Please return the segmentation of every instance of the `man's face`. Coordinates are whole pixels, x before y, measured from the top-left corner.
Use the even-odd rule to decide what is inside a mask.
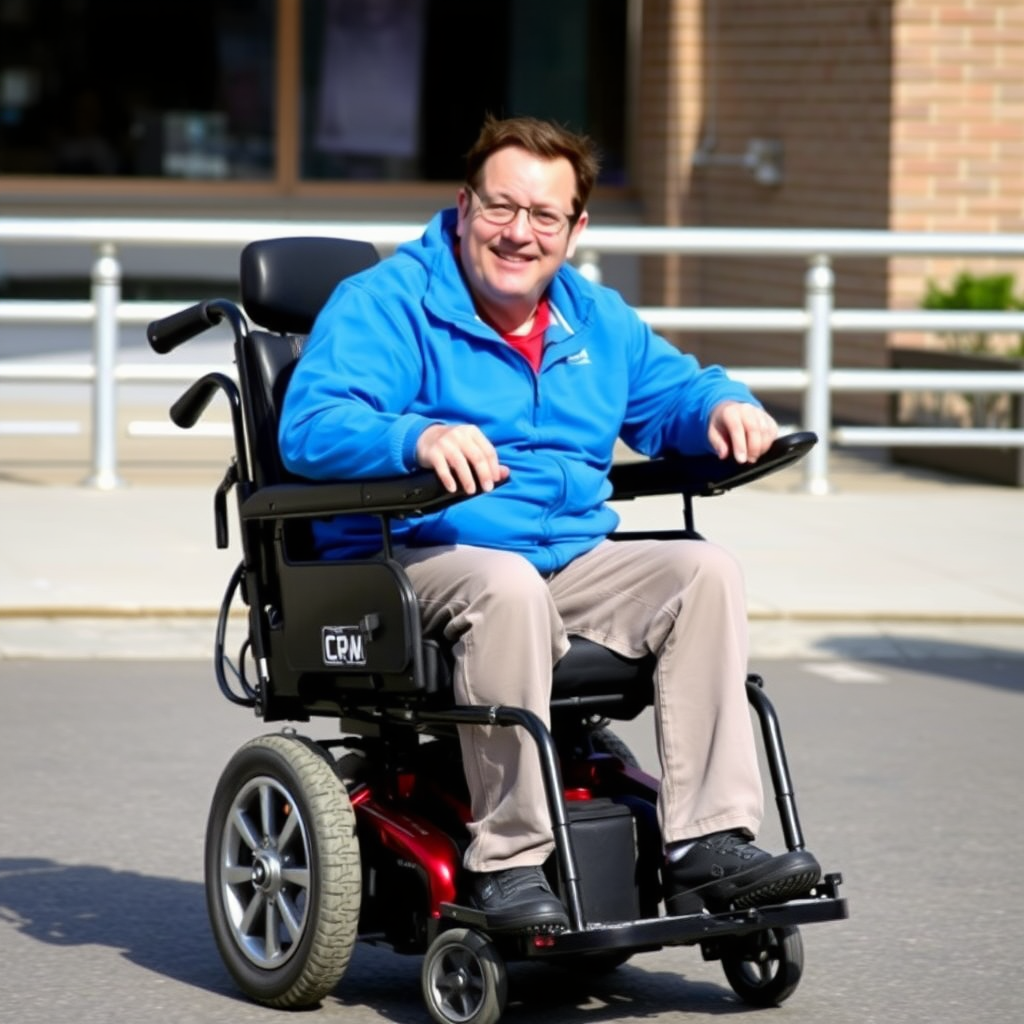
[[[518,209],[509,224],[497,225],[488,221],[483,213],[483,204],[499,204],[552,211],[568,216],[572,214],[576,180],[571,164],[564,158],[542,159],[520,148],[506,147],[489,156],[473,191],[464,187],[459,191],[457,232],[461,240],[461,261],[475,300],[483,312],[504,330],[513,330],[527,320],[562,263],[572,256],[587,219],[585,211],[575,224],[564,223],[554,235],[536,231],[524,209]]]

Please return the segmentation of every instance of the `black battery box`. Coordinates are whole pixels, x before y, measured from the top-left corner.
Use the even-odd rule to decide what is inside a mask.
[[[587,924],[634,921],[640,915],[636,875],[637,843],[633,816],[628,807],[605,798],[567,800],[566,808],[579,877],[584,914]],[[565,900],[564,886],[559,878],[557,883],[561,899]]]

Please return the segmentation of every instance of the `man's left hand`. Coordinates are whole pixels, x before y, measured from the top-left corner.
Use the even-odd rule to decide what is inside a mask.
[[[756,405],[734,401],[725,401],[714,407],[709,421],[708,438],[719,459],[731,456],[739,463],[754,462],[766,452],[778,435],[778,424],[765,410]]]

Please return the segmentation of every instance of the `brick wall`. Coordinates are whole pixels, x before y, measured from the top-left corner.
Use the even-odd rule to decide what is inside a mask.
[[[643,5],[641,59],[638,77],[636,151],[640,156],[632,172],[643,202],[644,219],[647,223],[673,226],[692,221],[688,175],[694,141],[692,126],[701,116],[701,67],[703,38],[699,0],[647,0]],[[693,261],[676,257],[642,259],[641,303],[655,305],[691,305],[699,303],[698,276]]]
[[[1014,0],[902,0],[896,5],[892,139],[890,227],[894,230],[915,231],[1024,232],[1024,3]],[[917,306],[928,276],[945,283],[960,269],[1013,271],[1024,290],[1024,266],[980,260],[968,264],[947,260],[894,260],[889,295],[895,307]]]
[[[1019,0],[645,0],[637,132],[642,160],[637,174],[648,222],[706,226],[1008,232],[1024,232],[1024,3]],[[794,260],[704,258],[697,261],[648,261],[644,276],[644,302],[717,306],[793,306],[802,303],[804,265]],[[917,307],[929,277],[947,281],[962,265],[944,261],[849,259],[836,263],[838,307]],[[704,359],[735,365],[795,365],[803,362],[803,338],[789,335],[741,336],[711,334],[680,339]],[[783,143],[783,180],[776,188],[758,185],[748,171],[735,164],[752,138],[771,138]],[[836,336],[836,365],[885,366],[887,338],[844,334]],[[835,409],[839,418],[876,422],[888,414],[885,396],[838,396]],[[702,166],[693,167],[693,155],[702,141],[711,158]]]

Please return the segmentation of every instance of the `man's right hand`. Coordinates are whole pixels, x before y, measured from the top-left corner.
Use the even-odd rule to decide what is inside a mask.
[[[423,467],[433,469],[447,491],[454,492],[460,488],[467,494],[475,494],[478,488],[487,493],[510,475],[508,467],[500,464],[496,450],[480,429],[472,424],[439,424],[430,425],[418,438],[415,453],[418,464]]]

